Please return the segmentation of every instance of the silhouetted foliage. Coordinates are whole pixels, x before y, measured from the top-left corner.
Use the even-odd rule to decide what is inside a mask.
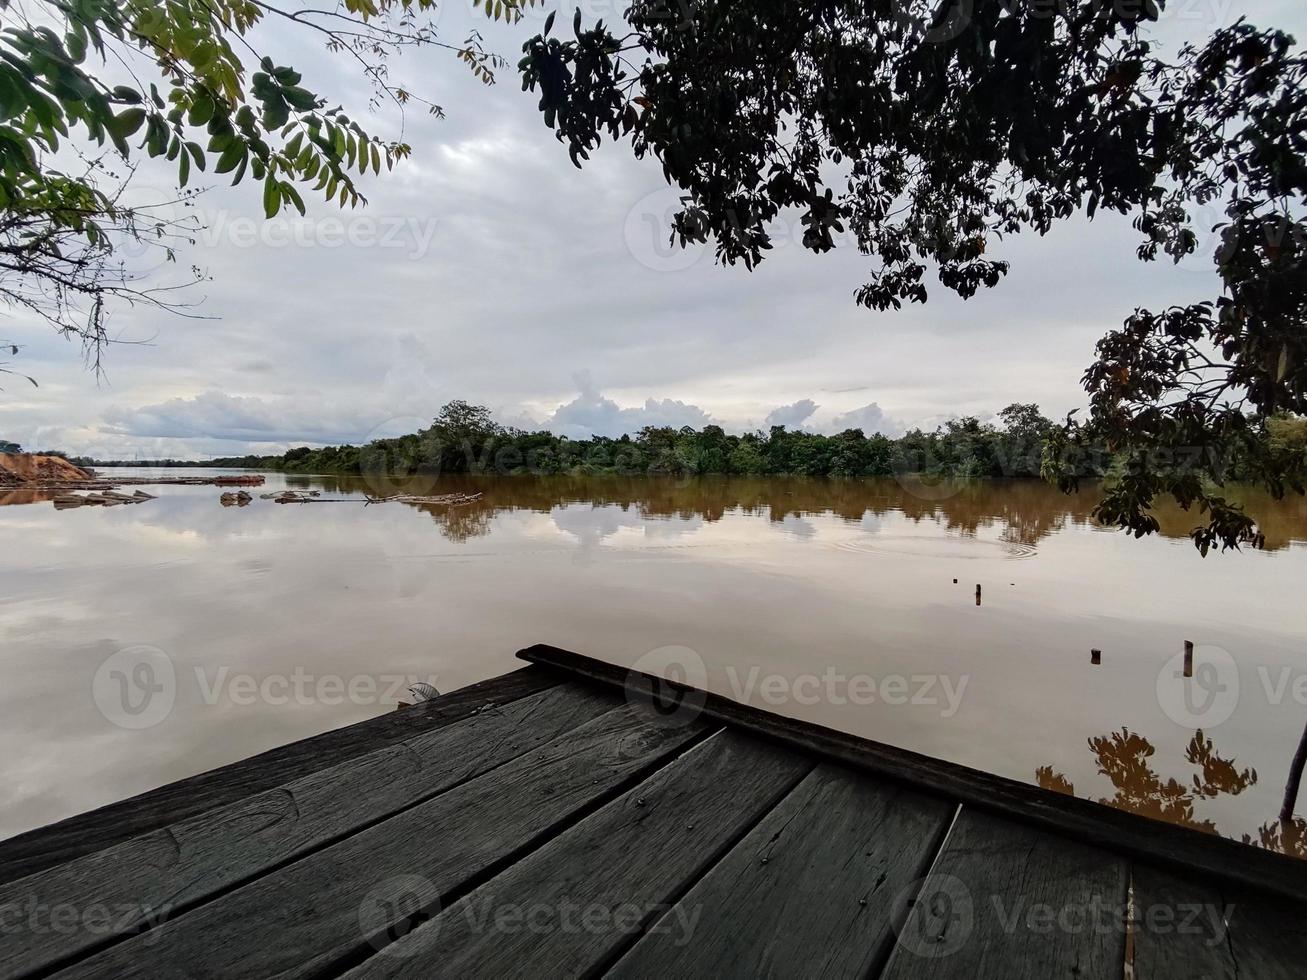
[[[1009,264],[995,253],[1002,237],[1028,229],[1044,235],[1058,221],[1103,209],[1134,216],[1139,259],[1182,258],[1199,247],[1194,208],[1211,204],[1226,211],[1213,255],[1220,295],[1158,312],[1140,308],[1101,341],[1083,380],[1092,407],[1086,423],[1068,418],[1044,472],[1069,492],[1084,472],[1063,462],[1077,448],[1105,445],[1131,462],[1098,504],[1099,519],[1144,535],[1157,529],[1149,506],[1162,493],[1205,515],[1192,537],[1202,550],[1259,542],[1253,519],[1217,492],[1231,455],[1241,458],[1245,475],[1276,494],[1304,491],[1302,455],[1276,452],[1264,422],[1276,412],[1307,413],[1307,222],[1307,65],[1287,35],[1239,21],[1169,59],[1161,57],[1145,31],[1165,1],[1054,4],[1033,0],[818,0],[800,5],[763,0],[700,0],[675,7],[660,0],[634,0],[626,15],[631,32],[617,38],[601,22],[585,29],[578,10],[570,38],[551,37],[549,28],[523,45],[523,87],[540,92],[539,109],[578,167],[603,139],[629,138],[636,157],[654,156],[684,196],[669,233],[680,244],[715,241],[719,261],[753,267],[771,246],[770,223],[787,211],[801,215],[804,246],[821,254],[847,233],[874,263],[856,301],[877,311],[926,300],[928,266],[943,286],[965,298],[1002,280]]]

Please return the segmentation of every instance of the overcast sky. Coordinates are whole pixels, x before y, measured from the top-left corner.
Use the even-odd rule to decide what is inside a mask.
[[[665,225],[677,202],[655,162],[635,162],[626,146],[604,145],[583,172],[573,168],[510,67],[487,89],[449,54],[426,50],[396,60],[393,75],[445,107],[445,120],[410,111],[403,130],[415,153],[389,177],[363,179],[368,208],[344,214],[308,196],[309,219],[262,221],[259,186],[215,187],[200,199],[207,229],[181,262],[196,261],[214,278],[194,294],[211,320],[183,319],[154,311],[118,309],[110,331],[127,343],[110,349],[104,381],[85,371],[76,348],[39,325],[6,311],[0,335],[25,345],[18,367],[38,378],[39,389],[8,378],[0,395],[0,439],[104,457],[204,456],[279,451],[291,445],[353,442],[415,430],[453,397],[489,405],[503,422],[577,435],[631,431],[645,424],[722,424],[732,431],[779,423],[827,431],[854,425],[891,434],[965,413],[988,417],[1012,401],[1034,401],[1054,417],[1083,404],[1078,381],[1098,338],[1140,305],[1154,307],[1213,296],[1209,243],[1179,267],[1135,260],[1138,235],[1117,215],[1066,223],[1044,239],[1026,236],[1002,244],[1013,270],[1001,285],[964,303],[932,281],[930,303],[896,312],[870,313],[852,302],[867,262],[851,244],[819,257],[784,237],[755,272],[715,266],[712,253],[668,249]],[[314,37],[278,25],[266,27],[256,40],[277,62],[296,66],[312,89],[352,108],[366,103],[368,87],[348,62],[327,54]],[[1198,38],[1240,16],[1307,34],[1307,10],[1300,0],[1173,0],[1159,31],[1168,38]],[[460,42],[473,24],[515,66],[522,40],[537,32],[549,7],[513,27],[488,24],[467,0],[453,0],[438,16],[444,38]],[[383,110],[365,123],[379,135],[398,135],[400,116]],[[585,1],[586,18],[615,19],[626,2]],[[173,170],[145,167],[141,182],[168,190]]]

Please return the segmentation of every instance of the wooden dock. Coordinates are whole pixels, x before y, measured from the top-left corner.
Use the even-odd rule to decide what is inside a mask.
[[[287,746],[0,843],[0,977],[498,977],[503,976],[740,977],[1033,978],[1175,980],[1263,980],[1307,976],[1307,866],[1294,860],[777,716],[544,646],[520,653],[532,666],[422,704]]]

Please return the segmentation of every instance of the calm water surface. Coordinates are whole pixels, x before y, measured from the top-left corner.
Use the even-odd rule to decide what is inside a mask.
[[[481,489],[481,500],[462,507],[363,504],[361,481],[273,474],[247,507],[221,507],[218,487],[162,486],[145,505],[60,511],[28,495],[1,496],[0,651],[0,724],[5,744],[0,836],[10,835],[275,746],[391,710],[408,680],[432,680],[443,692],[514,669],[516,649],[542,641],[628,666],[667,646],[702,662],[709,687],[727,696],[946,759],[1301,854],[1301,820],[1284,833],[1275,820],[1288,766],[1307,717],[1307,606],[1301,596],[1307,561],[1307,505],[1257,501],[1268,538],[1267,551],[1200,558],[1185,536],[1192,520],[1176,509],[1160,512],[1165,534],[1139,541],[1091,525],[1092,493],[1069,498],[1036,481],[933,486],[883,481],[566,478],[423,481],[419,492]],[[120,683],[164,684],[162,673],[133,674],[141,659],[172,670],[172,687],[135,715],[113,704]],[[315,489],[338,501],[282,506],[257,495],[284,486]],[[1196,643],[1194,677],[1183,678],[1179,656],[1186,638]]]

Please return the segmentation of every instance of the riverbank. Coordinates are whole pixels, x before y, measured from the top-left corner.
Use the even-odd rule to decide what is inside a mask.
[[[93,478],[92,473],[61,456],[24,453],[0,453],[0,487],[6,488],[11,487],[19,488],[52,482],[87,481]]]

